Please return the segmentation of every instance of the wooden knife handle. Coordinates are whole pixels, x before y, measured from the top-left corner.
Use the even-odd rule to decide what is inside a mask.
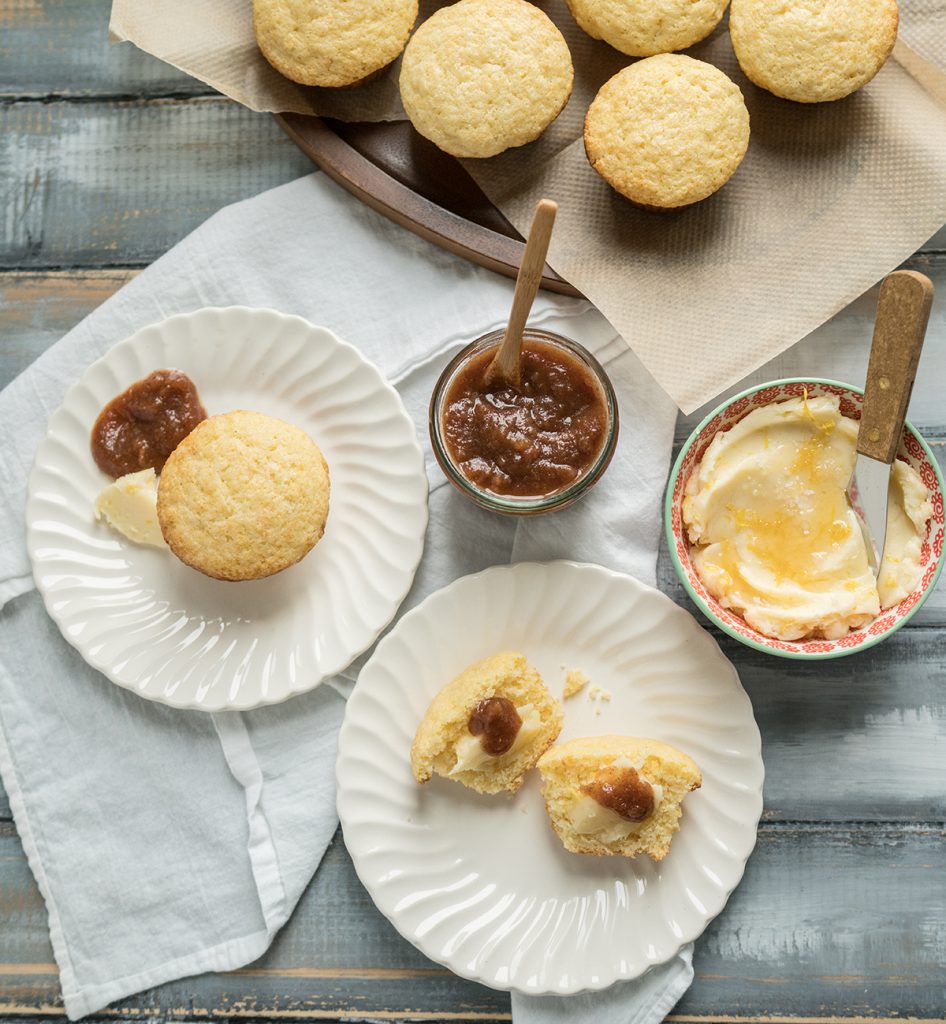
[[[927,327],[933,295],[933,283],[924,275],[911,271],[896,271],[887,276],[881,284],[856,451],[887,464],[892,464],[897,452]]]

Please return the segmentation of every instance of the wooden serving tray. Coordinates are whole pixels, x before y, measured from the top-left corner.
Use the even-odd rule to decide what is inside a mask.
[[[497,208],[492,204],[461,164],[415,132],[409,122],[346,123],[324,118],[292,113],[273,115],[289,136],[322,170],[367,205],[424,238],[479,265],[515,278],[524,247],[521,236]],[[541,286],[561,293],[578,296],[579,292],[546,265]]]

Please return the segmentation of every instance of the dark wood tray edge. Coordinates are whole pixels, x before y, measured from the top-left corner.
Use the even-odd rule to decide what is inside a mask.
[[[386,173],[340,138],[320,117],[288,113],[273,116],[291,139],[330,177],[371,208],[430,242],[480,265],[510,277],[516,276],[525,243],[472,222],[430,201]],[[581,293],[546,265],[542,288],[570,296],[581,297]]]

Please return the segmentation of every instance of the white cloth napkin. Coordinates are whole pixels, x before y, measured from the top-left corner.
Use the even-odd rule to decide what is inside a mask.
[[[458,345],[502,323],[510,302],[512,283],[432,247],[356,202],[321,175],[312,175],[221,211],[97,310],[0,394],[0,420],[7,429],[0,467],[0,769],[29,862],[47,904],[66,1011],[73,1020],[138,990],[190,974],[234,969],[260,956],[288,918],[335,832],[334,776],[335,738],[355,666],[331,684],[275,708],[209,715],[165,709],[118,688],[87,667],[51,623],[33,586],[24,543],[25,487],[34,451],[64,393],[96,357],[143,325],[202,306],[239,304],[277,308],[328,326],[360,348],[397,386],[426,444],[426,405],[436,373]],[[659,531],[658,507],[668,467],[675,410],[601,316],[582,301],[542,294],[533,319],[581,340],[605,362],[618,392],[623,422],[617,454],[606,477],[584,502],[555,516],[516,521],[479,511],[445,482],[427,449],[432,509],[426,552],[404,609],[459,576],[502,561],[566,557],[604,563],[653,582]],[[664,1016],[692,978],[688,949],[668,965],[601,995],[567,999],[513,999],[516,1024],[572,1020],[654,1023]]]

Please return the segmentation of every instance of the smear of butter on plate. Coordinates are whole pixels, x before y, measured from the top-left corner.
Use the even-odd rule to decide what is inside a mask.
[[[161,531],[156,510],[158,480],[153,469],[149,468],[119,477],[106,487],[98,496],[95,503],[95,515],[97,520],[104,521],[112,528],[135,543],[163,548],[167,546]]]

